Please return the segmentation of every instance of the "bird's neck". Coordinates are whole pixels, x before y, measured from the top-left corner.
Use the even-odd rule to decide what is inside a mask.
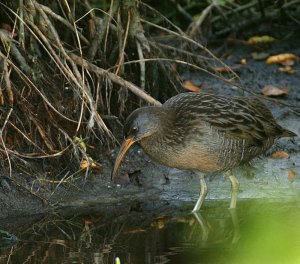
[[[151,118],[152,122],[157,122],[157,129],[154,133],[147,137],[143,138],[140,142],[143,148],[149,150],[145,152],[149,152],[157,148],[164,147],[161,145],[163,145],[167,142],[166,138],[172,138],[175,131],[176,121],[176,116],[174,110],[170,108],[160,107],[149,107],[148,112],[149,110],[149,115],[153,117]]]
[[[158,123],[158,130],[151,136],[156,137],[161,137],[165,135],[166,133],[170,133],[170,130],[173,130],[174,125],[176,120],[175,116],[175,112],[172,108],[162,107],[164,106],[160,107],[149,107],[149,115],[153,117],[153,121]]]

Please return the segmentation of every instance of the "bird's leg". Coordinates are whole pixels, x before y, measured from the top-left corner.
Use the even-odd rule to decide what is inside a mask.
[[[229,210],[231,217],[232,221],[234,230],[234,234],[233,236],[232,243],[234,244],[238,242],[240,238],[240,230],[238,218],[237,214],[236,209],[231,209]]]
[[[231,196],[230,209],[235,208],[236,208],[237,198],[239,190],[239,183],[236,177],[233,175],[231,170],[227,172],[226,173],[226,177],[227,175],[231,183]]]
[[[199,174],[200,184],[200,195],[196,203],[192,212],[198,212],[201,207],[203,203],[208,192],[208,191],[204,176],[203,174]]]
[[[201,215],[200,212],[192,212],[194,216],[199,224],[202,232],[202,241],[205,242],[207,241],[209,232],[207,225],[205,223],[204,219]]]

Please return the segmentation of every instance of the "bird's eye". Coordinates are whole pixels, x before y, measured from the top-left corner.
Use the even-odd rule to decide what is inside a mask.
[[[132,132],[136,132],[135,133],[138,131],[138,127],[133,127],[132,130]]]

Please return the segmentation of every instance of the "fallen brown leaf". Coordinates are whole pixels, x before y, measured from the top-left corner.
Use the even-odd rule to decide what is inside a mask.
[[[264,60],[269,57],[269,53],[263,52],[252,52],[251,55],[254,60]]]
[[[274,55],[269,57],[266,61],[267,64],[279,63],[282,64],[286,63],[288,61],[296,61],[300,59],[295,55],[291,53],[284,53],[282,54]]]
[[[165,226],[165,222],[161,220],[158,220],[156,221],[152,223],[151,222],[151,226],[156,228],[157,229],[163,229]]]
[[[283,66],[292,66],[296,63],[295,62],[294,60],[286,60],[281,63]]]
[[[244,65],[240,64],[236,64],[236,65],[229,67],[225,67],[223,66],[219,67],[215,67],[212,69],[216,72],[214,73],[231,73],[231,70],[234,71],[238,70]]]
[[[193,218],[189,221],[189,226],[193,226],[196,222],[196,220],[197,219]]]
[[[88,161],[87,160],[83,160],[80,165],[80,169],[84,170],[87,169],[88,165]]]
[[[290,74],[294,74],[295,72],[295,70],[290,66],[285,66],[283,67],[279,67],[279,71],[282,72]]]
[[[216,73],[230,73],[230,69],[227,67],[222,67],[224,66],[220,67],[215,67],[214,70]]]
[[[254,36],[249,38],[246,42],[246,44],[250,45],[261,44],[271,43],[275,41],[275,37],[274,39],[273,37],[266,35],[262,36]]]
[[[247,64],[247,61],[244,57],[242,60],[241,58],[240,64],[245,65]]]
[[[290,88],[286,87],[279,88],[272,85],[268,85],[266,86],[262,89],[262,91],[263,95],[268,96],[284,96],[288,95],[289,91],[289,89]]]
[[[189,220],[182,216],[180,216],[176,218],[176,221],[180,223],[185,223],[189,222]]]
[[[5,23],[1,23],[0,26],[0,30],[10,38],[13,38],[17,36],[18,34],[17,35],[17,31],[15,28],[14,31],[10,25]]]
[[[191,81],[187,80],[185,81],[184,81],[183,85],[186,90],[194,92],[199,92],[202,90],[202,86],[204,85],[198,86],[194,85]]]
[[[123,231],[123,234],[133,234],[137,233],[146,232],[146,230],[141,228],[131,228],[133,229],[128,229]]]
[[[155,219],[154,220],[151,224],[151,226],[156,228],[159,229],[163,229],[165,226],[166,222],[170,220],[170,216],[164,215],[162,216],[161,216]]]
[[[272,159],[273,158],[289,158],[289,154],[286,152],[282,151],[278,151],[271,154]]]
[[[93,223],[91,219],[84,219],[84,223],[87,225],[91,225]]]
[[[4,97],[1,93],[0,98],[0,103],[3,107],[4,105]]]
[[[96,161],[95,163],[91,157],[89,157],[88,160],[86,159],[83,160],[80,165],[80,169],[82,170],[86,170],[88,167],[92,169],[92,170],[96,170],[100,171],[101,169],[101,165],[96,163]]]
[[[290,170],[288,173],[288,179],[290,182],[294,182],[294,181],[296,178],[296,171],[294,170]]]

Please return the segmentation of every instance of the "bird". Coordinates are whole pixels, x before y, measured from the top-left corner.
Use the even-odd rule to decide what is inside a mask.
[[[149,157],[153,160],[169,167],[193,171],[199,175],[200,183],[200,194],[192,212],[199,211],[208,192],[205,180],[205,175],[222,171],[229,179],[231,183],[231,195],[230,208],[236,208],[237,198],[239,187],[239,182],[232,172],[233,168],[246,163],[267,151],[279,137],[295,137],[295,133],[284,128],[276,122],[271,112],[264,103],[255,98],[240,96],[234,96],[230,97],[202,92],[186,92],[173,96],[160,106],[147,106],[136,109],[127,118],[124,125],[124,140],[121,146],[111,174],[111,180],[115,180],[118,169],[126,152],[134,143],[138,142]]]

